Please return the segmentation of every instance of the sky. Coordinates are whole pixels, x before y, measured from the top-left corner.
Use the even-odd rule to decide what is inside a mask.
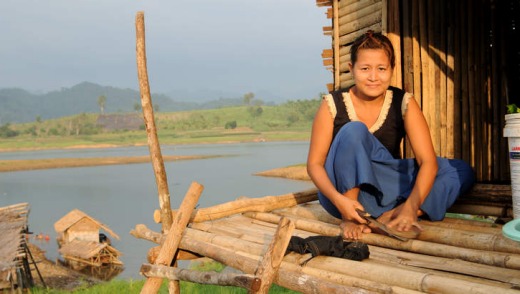
[[[139,90],[137,74],[135,45],[136,37],[135,18],[139,11],[144,11],[147,69],[151,93],[169,93],[176,90],[190,91],[211,90],[227,93],[268,92],[286,99],[301,99],[317,97],[320,92],[326,92],[326,84],[332,82],[332,73],[323,67],[321,55],[323,49],[330,48],[331,38],[323,34],[322,27],[330,25],[330,20],[326,18],[326,8],[317,6],[314,0],[149,0],[145,1],[127,0],[0,0],[0,88],[22,88],[38,94],[68,88],[85,81],[107,86]]]

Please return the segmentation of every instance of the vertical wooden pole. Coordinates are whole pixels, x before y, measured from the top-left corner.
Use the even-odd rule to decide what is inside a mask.
[[[156,265],[170,266],[171,263],[178,248],[182,236],[200,196],[204,187],[196,182],[193,182],[181,204],[177,214],[176,215],[172,225],[161,247],[159,254],[154,263]],[[162,283],[162,278],[148,278],[145,283],[141,291],[142,294],[157,293]]]
[[[165,235],[170,228],[172,223],[170,196],[165,169],[156,129],[151,98],[147,71],[146,58],[145,35],[144,16],[144,12],[141,11],[136,14],[136,51],[138,76],[143,114],[147,135],[147,139],[152,163],[155,175],[156,183],[158,189],[159,201],[162,223],[162,231]],[[173,281],[169,283],[169,289],[174,293],[180,292],[178,281]]]
[[[289,219],[285,217],[282,217],[279,222],[275,233],[268,249],[268,250],[255,274],[261,281],[260,289],[257,291],[250,291],[250,293],[267,294],[269,290],[281,264],[293,232],[295,228],[295,224]]]
[[[137,65],[142,107],[146,129],[150,154],[155,174],[156,183],[158,188],[159,201],[161,212],[162,228],[164,234],[168,231],[172,223],[170,197],[165,169],[160,147],[158,140],[153,111],[147,72],[146,58],[145,39],[144,12],[137,12],[136,21],[136,43]]]

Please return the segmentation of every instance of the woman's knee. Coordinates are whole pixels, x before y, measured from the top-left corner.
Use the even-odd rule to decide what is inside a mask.
[[[369,133],[368,129],[364,123],[355,121],[354,122],[350,122],[344,125],[340,130],[337,135],[338,139],[342,141],[356,142],[360,142],[364,141]]]

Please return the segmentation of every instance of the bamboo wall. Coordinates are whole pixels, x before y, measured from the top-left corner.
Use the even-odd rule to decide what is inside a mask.
[[[507,77],[504,68],[507,64],[506,51],[511,20],[503,16],[515,0],[496,1],[491,0],[317,0],[317,6],[327,6],[327,16],[331,21],[331,27],[324,27],[324,33],[331,36],[331,49],[323,50],[324,65],[333,72],[333,82],[327,86],[329,90],[343,88],[353,84],[348,68],[350,45],[355,38],[369,29],[385,33],[394,43],[397,58],[393,84],[413,94],[421,106],[430,127],[432,138],[437,155],[449,158],[462,158],[473,166],[479,182],[509,183],[510,179],[507,143],[507,138],[503,138],[504,116],[508,99]]]

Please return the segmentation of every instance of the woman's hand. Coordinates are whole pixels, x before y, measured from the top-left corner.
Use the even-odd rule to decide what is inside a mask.
[[[408,201],[406,201],[394,209],[387,212],[381,217],[383,223],[386,223],[387,227],[394,229],[398,231],[406,231],[417,230],[422,231],[422,228],[417,221],[418,209]]]
[[[342,232],[343,238],[348,239],[353,239],[355,240],[360,239],[363,233],[370,233],[371,229],[367,226],[366,222],[358,213],[356,209],[364,210],[363,206],[356,200],[354,200],[342,195],[335,204],[342,216],[342,221],[340,225]]]

